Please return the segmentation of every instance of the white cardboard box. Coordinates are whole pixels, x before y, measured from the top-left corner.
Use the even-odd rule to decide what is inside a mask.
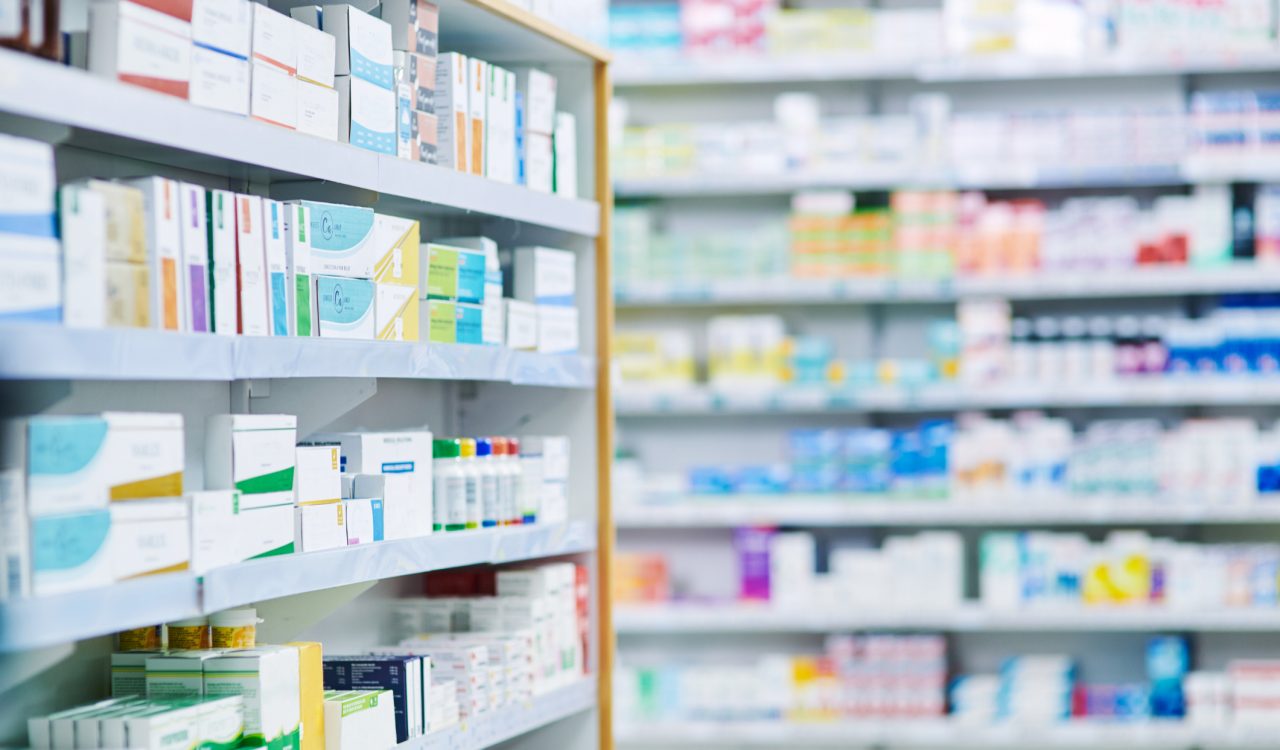
[[[345,503],[340,500],[335,502],[294,507],[296,525],[295,536],[296,552],[306,552],[341,548],[347,545],[347,532],[345,514]]]
[[[252,117],[281,127],[292,129],[296,128],[298,112],[298,83],[292,74],[278,66],[262,62],[255,57],[252,64],[252,79],[250,105],[250,113]]]
[[[552,140],[550,135],[529,132],[525,134],[524,146],[525,174],[526,186],[533,190],[545,193],[553,193],[554,177],[554,162]]]
[[[488,99],[488,62],[475,58],[469,58],[467,62],[467,97],[468,119],[470,130],[467,137],[470,145],[469,170],[472,174],[487,175],[486,165],[488,121],[487,109]]]
[[[384,540],[385,522],[382,499],[378,498],[355,498],[344,500],[346,519],[346,541],[348,546],[375,542]]]
[[[297,79],[297,100],[298,104],[297,131],[332,141],[339,141],[339,95],[337,90],[321,86],[299,79]]]
[[[538,341],[537,350],[541,353],[572,353],[577,351],[579,346],[579,314],[577,308],[569,308],[553,305],[538,305],[537,309],[538,323]]]
[[[357,497],[381,498],[383,502],[384,526],[384,538],[389,539],[399,539],[423,536],[431,533],[433,516],[432,499],[430,493],[423,495],[417,492],[419,486],[413,474],[354,474],[352,492]]]
[[[294,478],[294,504],[301,505],[333,502],[342,498],[341,467],[341,452],[339,443],[300,445],[296,447],[296,468]]]
[[[420,311],[419,300],[416,286],[411,286],[378,282],[376,286],[375,313],[376,336],[379,340],[400,341],[418,341],[420,337],[419,317]]]
[[[295,22],[294,28],[297,56],[296,78],[328,88],[333,88],[336,68],[336,41],[333,35],[329,33],[300,22]]]
[[[438,143],[437,160],[438,165],[466,172],[470,171],[469,120],[468,88],[467,83],[468,59],[460,54],[451,52],[440,55],[437,62],[435,99]]]
[[[574,307],[576,300],[576,260],[574,254],[569,251],[543,247],[521,247],[514,250],[514,279],[513,283],[514,297],[519,300],[539,305],[556,305],[566,307]]]
[[[297,66],[297,54],[295,32],[296,22],[288,16],[273,10],[264,4],[252,3],[252,28],[251,45],[252,57],[254,61],[274,67],[291,77],[295,74]]]
[[[314,289],[311,273],[311,218],[311,207],[305,204],[291,202],[287,205],[286,222],[286,260],[288,268],[288,293],[287,308],[290,313],[289,334],[295,336],[316,336],[316,317]]]
[[[577,153],[576,120],[572,114],[560,112],[556,116],[556,122],[553,138],[554,160],[554,190],[557,195],[572,198],[577,198]]]
[[[70,184],[60,188],[59,204],[64,263],[63,268],[63,323],[69,327],[102,328],[106,322],[106,282],[105,275],[106,253],[106,210],[103,195],[82,185]]]
[[[336,44],[335,73],[339,76],[350,76],[364,80],[388,91],[394,88],[392,33],[391,26],[384,21],[349,5],[329,4],[323,6],[323,30],[334,37]]]
[[[249,115],[251,87],[251,65],[248,60],[196,45],[193,49],[191,64],[191,81],[189,91],[189,100],[196,105],[244,116]]]
[[[198,46],[221,52],[246,61],[251,52],[253,16],[248,0],[192,0],[191,34],[193,42]]]
[[[503,299],[506,330],[506,338],[505,345],[509,348],[519,350],[535,350],[538,346],[538,324],[537,307],[533,304],[512,299]]]
[[[240,529],[238,525],[239,499],[235,490],[209,490],[198,492],[188,492],[186,498],[190,520],[191,571],[198,577],[211,569],[240,562],[237,540]]]
[[[267,276],[268,318],[268,330],[272,336],[289,336],[289,318],[287,304],[287,287],[288,283],[285,230],[285,204],[271,199],[263,199],[263,229]]]
[[[188,505],[181,497],[168,499],[135,500],[111,503],[110,553],[114,580],[121,581],[142,576],[187,570],[190,566],[191,546]]]
[[[486,110],[485,173],[491,179],[512,184],[515,180],[515,147],[514,118],[515,92],[510,86],[512,82],[510,73],[505,69],[491,64],[487,66],[486,99]]]
[[[206,334],[211,330],[208,265],[209,259],[207,215],[207,200],[205,188],[191,183],[178,183],[179,216],[181,227],[184,330]]]
[[[515,71],[517,78],[517,89],[522,95],[525,116],[524,121],[527,132],[550,136],[553,132],[555,123],[557,82],[555,77],[535,68],[520,68]]]
[[[191,24],[168,14],[125,0],[99,0],[89,5],[90,42],[89,53],[89,71],[95,74],[184,99],[188,98],[192,49]]]
[[[143,193],[149,266],[151,270],[151,318],[153,326],[164,330],[179,331],[184,330],[183,309],[181,230],[178,201],[178,185],[176,181],[160,177],[149,177],[131,181],[132,185],[140,189]]]
[[[393,90],[385,89],[355,76],[338,76],[335,80],[338,96],[338,116],[339,140],[372,151],[392,156],[397,155],[397,137],[396,96]]]
[[[322,337],[372,340],[376,339],[375,314],[375,283],[366,279],[315,275],[318,335]]]
[[[269,336],[269,314],[267,306],[267,289],[264,230],[263,225],[262,197],[249,195],[236,195],[236,256],[239,294],[238,301],[240,332],[245,335]]]
[[[235,489],[241,492],[240,505],[242,510],[293,503],[293,478],[295,467],[296,419],[294,415],[221,414],[210,416],[206,423],[205,456],[205,484],[208,489]],[[288,524],[292,538],[292,517]]]
[[[239,330],[239,311],[237,287],[238,272],[236,261],[237,235],[236,222],[236,195],[230,191],[212,190],[208,193],[208,212],[210,247],[209,256],[211,266],[209,274],[212,330],[219,335],[236,335]]]
[[[393,747],[397,740],[392,695],[388,690],[376,691],[326,691],[324,704],[325,714],[324,750],[361,750],[372,747]]]
[[[256,508],[242,509],[238,516],[237,555],[240,561],[280,555],[292,554],[295,550],[295,528],[294,507],[291,503]]]

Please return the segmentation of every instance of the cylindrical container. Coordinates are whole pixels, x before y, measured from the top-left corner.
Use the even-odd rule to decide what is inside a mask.
[[[137,651],[158,650],[163,648],[162,632],[159,625],[140,627],[122,631],[117,634],[117,647],[119,651]]]
[[[498,517],[500,525],[513,525],[519,517],[518,505],[519,481],[518,456],[518,439],[503,437],[494,437],[495,455],[498,459],[498,486],[499,490]]]
[[[481,516],[481,509],[483,504],[480,472],[476,464],[476,440],[471,438],[459,438],[460,458],[466,489],[466,517],[465,528],[470,529],[480,528]]]
[[[252,648],[256,646],[256,626],[260,621],[254,608],[238,608],[215,613],[208,618],[212,633],[212,647],[232,649]]]
[[[494,456],[494,442],[489,438],[476,438],[476,467],[480,477],[480,495],[481,509],[480,525],[484,528],[498,526],[498,507],[500,499],[498,484],[498,478],[499,470],[497,466],[498,459]]]
[[[433,441],[433,451],[434,495],[433,502],[435,517],[434,529],[448,531],[462,530],[466,528],[466,497],[465,472],[461,464],[459,440],[454,439],[439,439]]]
[[[521,481],[520,510],[522,523],[535,523],[541,507],[544,481],[543,448],[542,440],[537,437],[525,437],[519,446],[522,475]]]
[[[168,646],[169,650],[195,650],[212,648],[212,635],[208,617],[203,616],[171,622],[166,625]]]

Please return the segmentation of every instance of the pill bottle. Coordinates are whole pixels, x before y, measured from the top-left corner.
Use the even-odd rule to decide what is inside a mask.
[[[439,439],[433,441],[434,507],[437,521],[433,525],[434,530],[454,531],[466,529],[466,497],[465,472],[461,464],[459,440],[454,439]]]
[[[211,627],[213,648],[235,649],[254,648],[256,644],[256,625],[261,622],[254,608],[238,608],[222,611],[209,616],[209,623]]]
[[[163,647],[161,627],[157,625],[136,628],[120,631],[117,635],[117,649],[122,652],[131,651],[138,651],[159,650]]]
[[[475,463],[480,479],[480,526],[487,529],[498,525],[498,507],[500,498],[498,484],[498,470],[494,453],[494,444],[490,438],[477,438]]]
[[[522,523],[535,523],[541,506],[544,489],[544,467],[542,438],[537,437],[525,437],[520,444],[520,463],[522,474],[520,485],[519,511]]]
[[[208,617],[203,616],[171,622],[166,625],[168,648],[172,650],[192,650],[212,648],[212,635]]]
[[[519,461],[518,456],[519,442],[516,438],[493,437],[494,450],[497,461],[499,502],[498,507],[498,517],[499,525],[513,525],[518,523],[520,517],[518,501],[519,493]]]
[[[466,490],[466,502],[465,529],[475,529],[480,527],[482,505],[483,505],[480,473],[476,461],[476,440],[471,438],[459,438],[460,456]]]

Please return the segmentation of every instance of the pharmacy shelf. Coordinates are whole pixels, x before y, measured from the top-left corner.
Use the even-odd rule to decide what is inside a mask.
[[[511,350],[504,347],[450,344],[415,344],[398,342],[288,337],[221,336],[209,334],[187,334],[144,329],[81,329],[39,324],[0,325],[0,379],[141,380],[224,381],[261,378],[358,377],[500,381],[526,385],[591,388],[595,386],[595,362],[592,356],[572,354],[553,355]]]
[[[950,720],[844,721],[795,723],[772,721],[716,722],[712,721],[664,722],[624,725],[615,733],[619,744],[630,746],[693,747],[743,746],[871,748],[966,748],[971,750],[1045,748],[1088,750],[1110,749],[1119,750],[1238,750],[1275,747],[1275,733],[1265,728],[1218,728],[1193,726],[1176,721],[1141,723],[1076,722],[1039,726],[1000,725],[994,726],[971,726]]]
[[[857,304],[950,302],[971,297],[997,297],[1013,300],[1051,300],[1183,296],[1254,292],[1273,292],[1280,288],[1280,266],[1270,267],[1247,263],[1215,267],[1155,266],[1099,271],[1071,271],[991,275],[935,279],[852,278],[842,279],[812,279],[787,277],[766,279],[729,279],[695,283],[673,282],[620,282],[615,285],[615,305],[622,309],[741,306],[820,306]]]
[[[916,388],[887,386],[837,390],[820,387],[760,388],[756,390],[718,390],[705,386],[644,389],[635,387],[621,389],[616,397],[616,412],[621,417],[667,417],[713,415],[793,415],[800,414],[937,412],[973,409],[1177,407],[1208,406],[1280,406],[1280,378],[1258,377],[1195,376],[1118,379],[1114,381],[1082,384],[1042,384],[998,383],[983,387],[966,387],[953,383],[927,384]]]
[[[615,605],[615,624],[618,634],[690,634],[810,632],[817,633],[857,630],[893,630],[967,632],[1264,632],[1280,629],[1280,608],[1237,608],[1208,611],[1097,607],[1061,609],[989,610],[970,604],[959,608],[937,609],[918,608],[897,612],[884,608],[859,612],[849,605],[833,608],[812,607],[781,608],[763,604],[718,604]]]
[[[444,168],[381,155],[343,143],[332,142],[230,114],[198,107],[186,101],[90,75],[86,72],[11,51],[0,51],[0,113],[20,121],[6,130],[85,149],[234,179],[265,178],[271,182],[272,197],[325,199],[373,205],[380,210],[416,217],[431,214],[474,212],[585,236],[597,236],[600,224],[600,206],[594,201],[562,198]],[[23,121],[46,127],[23,127]],[[47,123],[62,127],[52,131]]]
[[[200,582],[191,575],[175,574],[137,579],[106,587],[67,594],[0,602],[0,652],[24,651],[99,636],[138,626],[181,619],[258,601],[399,576],[465,566],[508,563],[589,552],[596,548],[596,529],[594,523],[573,521],[498,529],[434,534],[428,537],[375,543],[319,552],[265,558],[209,571]]]
[[[1264,51],[1246,54],[1170,58],[1112,55],[1070,60],[1013,56],[916,61],[885,59],[878,55],[821,55],[776,57],[767,55],[709,56],[703,58],[651,55],[618,55],[614,80],[619,88],[698,86],[745,84],[911,80],[929,83],[981,81],[1198,75],[1280,71],[1280,52]]]
[[[491,747],[595,707],[597,703],[597,680],[593,677],[588,677],[538,696],[518,706],[508,706],[499,711],[486,713],[423,737],[399,744],[396,748],[412,750],[478,750]]]
[[[433,534],[429,537],[389,541],[318,552],[265,558],[209,571],[204,577],[202,606],[209,613],[254,602],[337,587],[438,570],[476,565],[499,564],[588,552],[596,548],[596,525],[587,522],[574,521],[565,523],[537,524],[529,526]]]
[[[644,504],[622,505],[615,509],[615,525],[621,529],[729,528],[743,526],[834,527],[941,527],[1141,525],[1147,526],[1280,524],[1280,501],[1231,505],[1118,497],[1064,499],[1036,501],[1023,498],[984,498],[967,501],[893,499],[874,496],[835,493],[825,494],[794,494],[766,495],[698,495],[658,497]]]
[[[550,21],[507,0],[439,0],[439,49],[460,51],[491,61],[524,61],[537,60],[547,62],[607,62],[613,57],[607,49],[562,28]]]

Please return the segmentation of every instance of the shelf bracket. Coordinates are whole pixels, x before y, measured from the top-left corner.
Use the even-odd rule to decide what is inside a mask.
[[[362,404],[377,393],[377,378],[298,378],[291,379],[235,381],[232,385],[233,412],[265,414],[272,413],[297,415],[297,435],[300,440],[320,430]]]

